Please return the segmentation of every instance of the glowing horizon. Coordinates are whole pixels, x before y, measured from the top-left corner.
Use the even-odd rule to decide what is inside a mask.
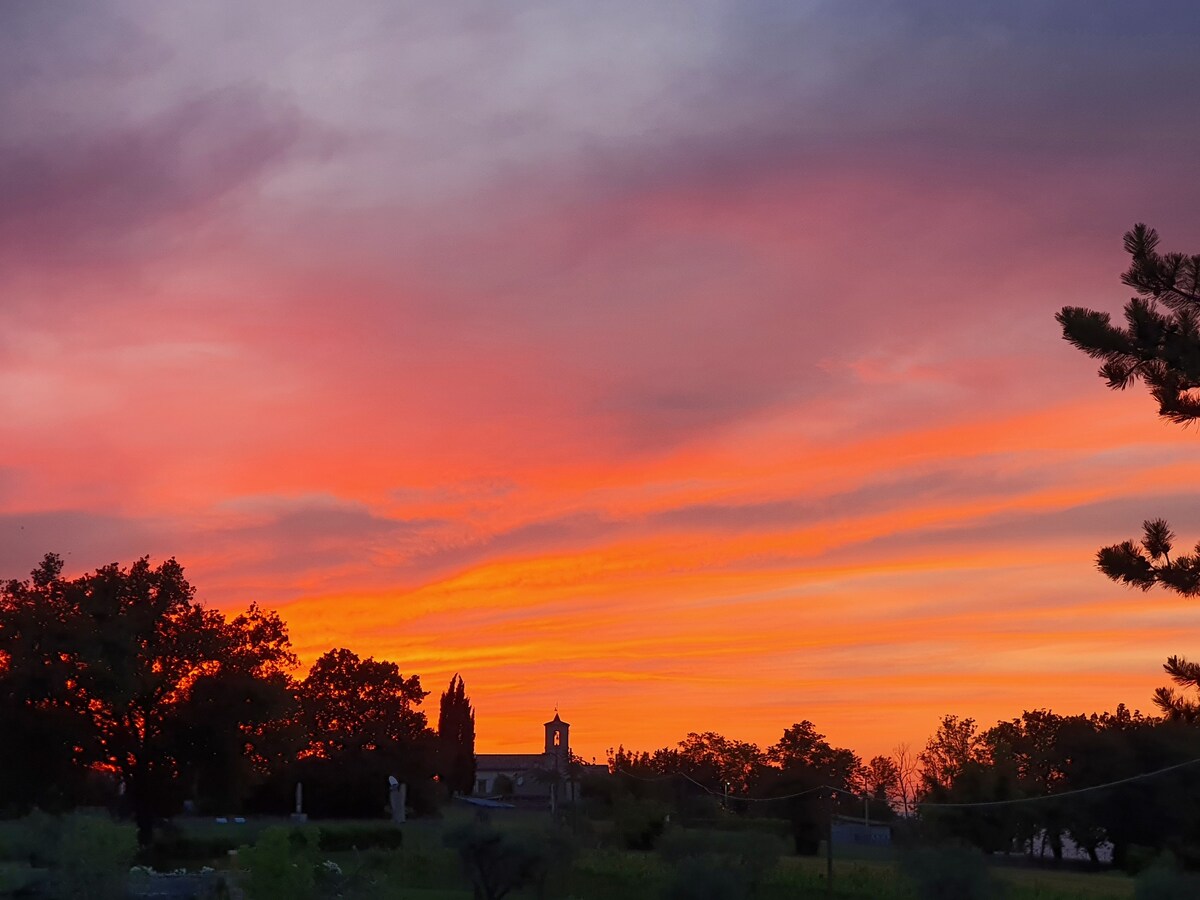
[[[1196,434],[1161,422],[1143,391],[1108,392],[1089,361],[1062,341],[1052,315],[1064,304],[1120,310],[1121,233],[1138,220],[1157,226],[1168,249],[1200,251],[1192,200],[1196,124],[1175,115],[1200,87],[1190,50],[1200,11],[1179,2],[1133,16],[1076,2],[819,4],[611,4],[603,12],[548,3],[510,11],[470,2],[450,11],[366,0],[342,11],[306,3],[279,19],[221,1],[195,9],[124,0],[67,11],[35,3],[0,10],[0,448],[0,577],[23,577],[46,552],[61,552],[72,575],[114,561],[176,556],[204,601],[232,611],[254,600],[283,614],[304,664],[334,646],[395,661],[436,697],[457,671],[477,708],[480,752],[537,750],[541,726],[558,704],[578,753],[599,759],[610,746],[653,749],[708,729],[767,746],[800,719],[866,758],[905,742],[919,749],[945,712],[992,723],[1036,707],[1068,713],[1148,707],[1166,655],[1186,652],[1197,610],[1177,597],[1123,591],[1093,569],[1095,549],[1136,535],[1144,518],[1166,516],[1187,545],[1200,537]]]

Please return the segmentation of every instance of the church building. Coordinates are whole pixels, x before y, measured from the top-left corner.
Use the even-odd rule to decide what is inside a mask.
[[[515,754],[477,754],[475,795],[485,797],[501,795],[510,797],[520,805],[540,805],[547,803],[551,806],[575,797],[577,777],[584,770],[607,770],[602,766],[581,766],[572,770],[569,737],[570,725],[562,720],[556,710],[553,720],[544,723],[544,747],[541,753]]]

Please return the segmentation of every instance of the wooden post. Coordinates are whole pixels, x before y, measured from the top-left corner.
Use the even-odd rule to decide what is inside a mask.
[[[827,858],[827,894],[832,897],[833,887],[833,827],[834,805],[834,792],[830,791],[828,802]]]

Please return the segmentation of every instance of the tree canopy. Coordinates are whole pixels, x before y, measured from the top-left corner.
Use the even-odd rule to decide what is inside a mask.
[[[198,603],[181,567],[173,558],[153,568],[145,557],[126,569],[114,563],[73,579],[62,577],[62,559],[50,553],[27,581],[10,581],[0,589],[0,697],[9,725],[1,738],[6,772],[26,773],[28,764],[38,776],[13,787],[27,803],[53,802],[63,783],[77,782],[86,771],[112,771],[125,785],[144,841],[148,839],[154,818],[190,777],[245,777],[244,766],[252,765],[256,751],[265,751],[268,726],[289,703],[290,681],[287,671],[295,662],[284,625],[277,615],[254,608],[232,620]],[[238,748],[220,767],[206,766],[223,748]],[[37,761],[50,735],[56,738],[47,760]],[[251,680],[258,689],[245,690]]]
[[[306,809],[318,815],[364,816],[377,814],[383,805],[389,776],[409,785],[409,802],[422,809],[432,803],[432,777],[436,770],[436,737],[419,707],[428,693],[421,686],[419,676],[404,676],[395,662],[360,656],[347,648],[336,648],[320,656],[296,689],[308,741],[295,765],[284,773],[279,790],[290,789],[298,780],[304,784]]]
[[[62,558],[49,553],[27,579],[0,583],[0,792],[9,808],[62,810],[81,804],[110,804],[134,815],[143,844],[150,839],[155,820],[179,810],[186,799],[205,812],[228,813],[252,805],[275,814],[291,808],[296,782],[303,781],[312,806],[328,814],[375,815],[384,804],[389,774],[409,783],[412,803],[423,807],[432,795],[433,735],[419,706],[425,695],[417,676],[402,676],[397,665],[337,648],[319,658],[302,682],[292,678],[298,663],[281,617],[256,605],[231,618],[198,602],[180,564],[173,558],[153,567],[146,557],[126,568],[114,563],[73,578],[64,577]]]

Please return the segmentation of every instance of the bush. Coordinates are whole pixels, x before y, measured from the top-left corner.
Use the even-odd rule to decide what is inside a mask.
[[[0,858],[28,863],[33,866],[44,867],[52,865],[56,861],[62,825],[58,818],[36,809],[20,819],[5,822],[0,830]]]
[[[1180,872],[1170,861],[1160,862],[1149,868],[1136,878],[1134,900],[1192,900],[1200,896],[1200,874]]]
[[[664,861],[675,865],[676,874],[689,872],[693,875],[701,869],[731,873],[742,892],[736,896],[756,897],[761,890],[767,874],[776,866],[784,848],[784,842],[774,835],[708,830],[676,829],[665,834],[660,842],[659,851]],[[725,876],[715,877],[714,885],[724,884]],[[680,889],[676,886],[669,889],[673,891]]]
[[[1003,896],[1002,887],[989,870],[982,853],[975,848],[954,846],[911,848],[901,858],[901,868],[913,885],[920,900],[994,900]]]
[[[316,849],[302,830],[276,826],[263,831],[255,845],[240,852],[240,856],[248,871],[246,886],[248,895],[255,900],[310,900],[316,896],[316,881],[315,868],[318,863]]]
[[[158,868],[172,868],[179,863],[188,863],[207,862],[228,856],[229,852],[237,849],[245,843],[246,836],[237,832],[222,834],[200,834],[164,833],[156,834],[151,846],[141,853],[142,860]]]
[[[377,825],[324,826],[319,830],[318,845],[322,851],[331,852],[354,850],[365,850],[371,848],[396,849],[402,846],[403,836],[402,830],[392,823],[381,823]]]
[[[503,832],[486,826],[471,824],[453,829],[445,834],[445,845],[458,851],[464,873],[471,882],[476,898],[483,900],[497,900],[522,887],[537,886],[540,894],[544,892],[546,880],[554,870],[568,864],[570,860],[570,841],[555,832],[540,835]]]
[[[33,868],[28,863],[8,862],[0,862],[0,896],[6,897],[13,896],[25,896],[36,895],[38,886],[45,880],[46,871]]]
[[[653,849],[666,827],[667,810],[665,806],[651,801],[627,799],[619,802],[614,811],[614,827],[619,840],[626,849],[648,851]]]
[[[51,877],[52,889],[57,896],[82,900],[117,900],[126,896],[129,870],[137,849],[135,830],[129,826],[117,824],[103,818],[74,814],[63,819],[58,845],[56,862]]]

